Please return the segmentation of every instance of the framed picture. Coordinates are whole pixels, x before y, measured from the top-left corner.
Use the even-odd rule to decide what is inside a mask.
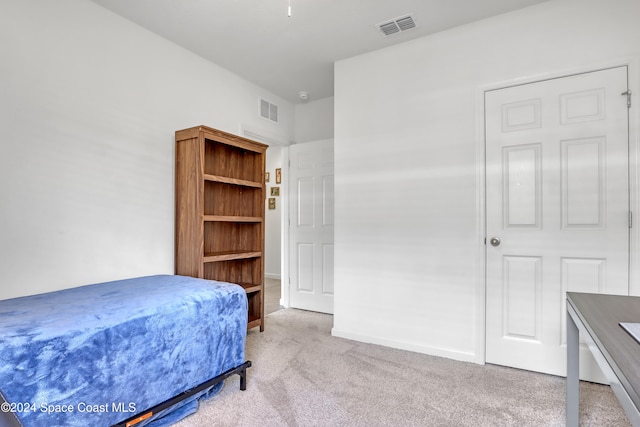
[[[275,172],[276,176],[276,184],[281,184],[281,168],[276,168]]]
[[[280,191],[280,187],[271,187],[271,190],[270,195],[273,196],[279,196],[280,194],[279,189]]]
[[[276,209],[276,199],[273,197],[268,199],[268,208],[271,209]]]
[[[265,174],[265,182],[269,182],[270,180],[270,174],[271,173],[267,172]]]

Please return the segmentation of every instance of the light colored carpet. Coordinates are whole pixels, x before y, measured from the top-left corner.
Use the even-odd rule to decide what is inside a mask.
[[[281,294],[281,280],[279,279],[265,278],[264,283],[264,287],[265,295],[264,299],[265,309],[265,315],[267,315],[283,308],[280,304]]]
[[[475,426],[563,426],[565,422],[565,382],[563,378],[492,365],[483,366],[347,340],[330,336],[333,316],[292,309],[286,309],[267,315],[264,333],[254,330],[248,332],[246,356],[254,365],[248,369],[247,391],[240,391],[238,376],[228,379],[223,390],[215,397],[202,403],[198,412],[178,423],[175,427],[214,426]],[[581,387],[581,409],[580,422],[582,426],[630,426],[610,387],[582,382]]]

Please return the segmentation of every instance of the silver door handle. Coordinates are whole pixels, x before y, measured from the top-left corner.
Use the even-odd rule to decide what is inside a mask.
[[[500,239],[496,237],[492,237],[490,240],[490,244],[495,247],[499,246],[501,244],[501,240]]]

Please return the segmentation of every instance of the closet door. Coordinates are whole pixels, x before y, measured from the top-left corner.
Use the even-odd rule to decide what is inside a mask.
[[[486,153],[487,259],[486,362],[559,375],[566,375],[566,291],[628,295],[629,249],[629,203],[627,97],[621,94],[627,90],[627,68],[615,68],[486,92]],[[595,380],[602,379],[594,362],[590,367],[583,367],[583,377]],[[586,350],[580,360],[593,360]]]

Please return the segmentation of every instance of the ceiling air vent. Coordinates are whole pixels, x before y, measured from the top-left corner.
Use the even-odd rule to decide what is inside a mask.
[[[263,99],[260,99],[260,116],[265,119],[269,120],[273,122],[278,123],[278,106],[267,101]]]
[[[393,20],[378,24],[377,26],[382,33],[387,36],[409,30],[416,27],[416,24],[413,18],[413,14],[407,15],[395,18]]]

